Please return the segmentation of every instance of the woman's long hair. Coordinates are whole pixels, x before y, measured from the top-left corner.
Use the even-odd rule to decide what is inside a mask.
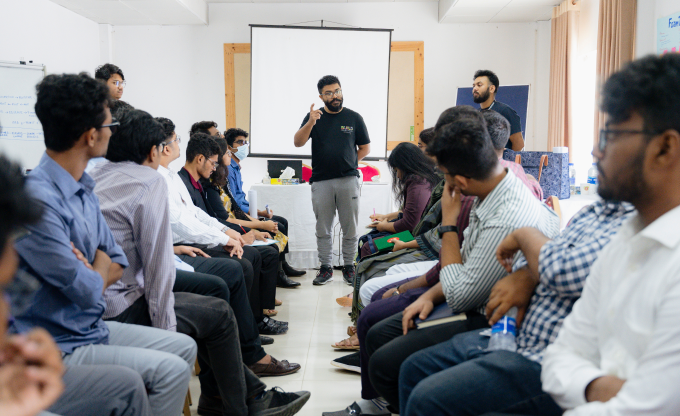
[[[442,179],[435,173],[435,163],[420,150],[416,145],[406,142],[402,142],[393,149],[388,159],[388,165],[392,177],[393,191],[399,206],[403,206],[406,190],[411,183],[415,181],[423,181],[429,183],[431,189],[438,184]],[[397,176],[397,168],[402,172],[401,180]]]
[[[228,149],[227,141],[221,137],[214,137],[214,139],[220,148],[220,154],[218,157],[218,164],[215,171],[212,174],[210,178],[211,184],[222,189],[230,200],[233,214],[239,220],[249,220],[248,216],[241,209],[236,202],[230,189],[228,180],[229,166],[223,163],[223,157]]]

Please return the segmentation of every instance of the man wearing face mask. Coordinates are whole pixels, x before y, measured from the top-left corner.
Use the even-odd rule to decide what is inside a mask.
[[[312,138],[312,166],[313,172],[309,182],[312,186],[312,202],[316,220],[317,246],[321,267],[314,281],[314,285],[323,285],[333,280],[332,265],[332,224],[337,210],[343,234],[342,250],[344,262],[343,277],[346,282],[353,282],[356,275],[353,263],[356,253],[358,236],[356,228],[358,220],[360,180],[357,168],[359,161],[370,153],[370,141],[365,123],[361,115],[343,106],[343,95],[339,79],[331,74],[320,79],[317,84],[319,96],[324,102],[324,109],[314,110],[313,103],[300,128],[295,134],[294,141],[295,147],[302,147]]]

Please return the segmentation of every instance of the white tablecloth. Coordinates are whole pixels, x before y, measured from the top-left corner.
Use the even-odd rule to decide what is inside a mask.
[[[290,185],[273,185],[255,184],[249,189],[257,191],[257,199],[258,209],[263,210],[267,204],[276,214],[285,217],[289,223],[289,248],[288,261],[293,267],[309,269],[319,267],[315,228],[316,223],[311,200],[311,188],[310,184]],[[359,234],[364,234],[364,226],[370,222],[369,216],[375,212],[384,214],[394,211],[390,186],[385,183],[374,183],[364,182],[360,197],[359,220],[358,228]],[[333,228],[333,265],[342,265],[342,258],[340,250],[341,242],[341,229],[336,216]]]

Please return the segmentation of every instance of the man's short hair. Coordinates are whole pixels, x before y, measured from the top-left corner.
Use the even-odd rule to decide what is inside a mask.
[[[23,226],[37,222],[40,218],[42,210],[42,205],[30,198],[24,187],[24,178],[20,166],[7,158],[0,153],[0,183],[2,183],[2,187],[0,187],[0,253],[4,252],[6,244],[11,244],[10,237],[16,230]]]
[[[118,74],[124,81],[125,79],[122,69],[117,66],[113,64],[107,63],[96,68],[95,73],[95,79],[101,80],[105,82],[109,80],[114,74]]]
[[[337,83],[340,87],[342,85],[341,84],[339,80],[336,76],[330,75],[326,75],[319,80],[317,84],[317,88],[319,93],[321,94],[323,87],[327,86],[328,85],[332,85]]]
[[[428,145],[431,143],[435,136],[435,129],[432,127],[423,130],[420,132],[419,137],[420,142],[426,145]]]
[[[234,141],[235,143],[236,138],[241,136],[247,139],[248,135],[249,134],[245,131],[241,129],[237,128],[231,128],[226,131],[224,135],[228,145],[233,147]]]
[[[161,125],[163,129],[166,139],[170,139],[175,131],[176,127],[173,121],[167,118],[163,117],[156,117],[155,120],[159,122]]]
[[[427,147],[427,152],[436,158],[439,165],[444,167],[450,175],[458,175],[477,180],[484,180],[489,178],[498,162],[497,156],[493,148],[482,114],[478,111],[472,112],[454,107],[443,112],[436,124],[436,139]]]
[[[493,72],[489,70],[477,70],[474,75],[473,80],[477,78],[482,76],[486,76],[489,80],[491,84],[495,86],[495,92],[493,93],[497,93],[499,88],[499,79],[497,75]]]
[[[86,73],[77,74],[48,75],[36,86],[37,96],[35,111],[43,129],[46,148],[56,152],[61,152],[71,149],[80,138],[82,134],[92,128],[100,128],[106,119],[105,109],[109,102],[109,92],[107,86],[92,78]]]
[[[638,113],[644,121],[644,129],[653,132],[661,132],[670,129],[680,132],[680,54],[666,54],[662,56],[650,55],[627,64],[619,71],[610,76],[603,87],[602,93],[601,110],[608,114],[608,121],[617,124],[628,120],[634,112]]]
[[[212,121],[201,121],[194,123],[191,127],[190,132],[189,132],[191,137],[192,136],[196,133],[204,133],[210,135],[209,129],[212,127],[217,128],[218,124],[216,122]]]
[[[113,117],[117,119],[121,118],[123,114],[131,110],[134,110],[134,107],[128,103],[122,100],[111,99],[109,105],[110,110]]]
[[[141,110],[130,110],[123,115],[119,121],[120,125],[115,134],[113,134],[110,140],[106,156],[107,159],[113,162],[120,162],[131,161],[138,164],[142,164],[147,158],[152,149],[164,142],[166,138],[161,124],[154,119],[149,113]]]
[[[186,160],[189,162],[193,162],[198,155],[202,155],[207,159],[215,155],[220,155],[220,148],[211,135],[204,133],[196,133],[190,137],[186,150]]]
[[[481,112],[486,122],[486,126],[493,146],[495,150],[503,150],[508,142],[510,135],[510,124],[507,119],[497,112],[492,110]]]

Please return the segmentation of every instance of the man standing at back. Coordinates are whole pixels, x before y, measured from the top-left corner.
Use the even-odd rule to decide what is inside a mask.
[[[497,112],[507,119],[510,124],[510,137],[505,147],[517,151],[521,151],[524,147],[524,140],[522,134],[520,117],[515,110],[506,104],[495,100],[499,85],[499,80],[497,75],[493,72],[489,70],[478,70],[474,75],[473,88],[472,90],[474,102],[480,104],[480,111],[484,112],[492,110]]]
[[[370,140],[363,118],[357,113],[343,106],[343,96],[339,79],[331,74],[320,79],[317,84],[319,96],[325,104],[323,109],[315,110],[312,103],[309,114],[304,118],[301,128],[295,133],[294,142],[296,147],[303,147],[311,137],[312,140],[312,167],[313,171],[310,181],[312,185],[312,202],[316,220],[317,247],[321,267],[314,281],[314,285],[323,285],[333,280],[332,265],[332,224],[337,210],[343,234],[342,252],[344,261],[343,278],[351,284],[354,280],[355,272],[353,262],[356,255],[359,200],[359,174],[357,168],[358,162],[370,153]]]

